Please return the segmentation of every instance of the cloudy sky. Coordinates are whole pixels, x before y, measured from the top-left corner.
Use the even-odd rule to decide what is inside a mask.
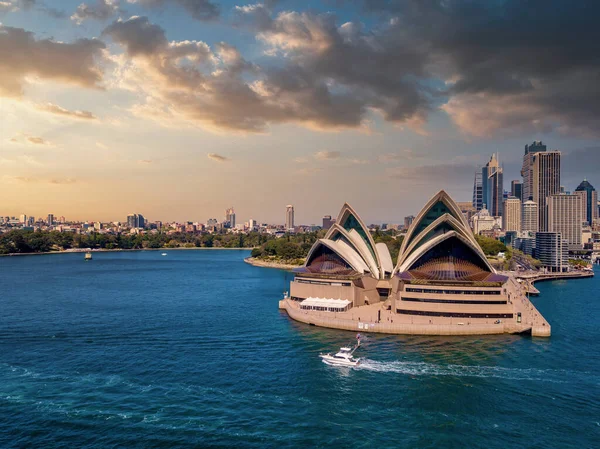
[[[600,29],[596,24],[600,8],[598,1],[503,0],[381,0],[267,1],[255,4],[238,1],[183,0],[0,0],[0,215],[62,215],[72,219],[123,220],[128,213],[140,212],[152,220],[205,220],[210,217],[223,218],[225,207],[234,206],[239,220],[283,222],[286,204],[295,204],[297,223],[319,223],[323,214],[335,215],[346,200],[369,222],[400,222],[404,216],[415,212],[439,189],[446,189],[457,201],[471,200],[474,169],[496,151],[505,168],[505,189],[517,178],[524,145],[540,138],[552,149],[563,150],[563,184],[572,191],[585,176],[600,189]]]

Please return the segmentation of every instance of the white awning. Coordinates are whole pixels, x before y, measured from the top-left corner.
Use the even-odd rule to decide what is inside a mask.
[[[343,309],[351,303],[351,301],[347,300],[327,298],[319,298],[309,297],[301,302],[300,305],[302,306],[321,307]]]

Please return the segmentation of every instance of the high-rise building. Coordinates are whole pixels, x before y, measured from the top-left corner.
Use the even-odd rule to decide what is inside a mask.
[[[409,216],[404,217],[404,229],[408,229],[412,224],[415,218],[413,215],[409,215]]]
[[[503,206],[503,231],[521,231],[521,201],[517,198],[510,197],[504,201]]]
[[[229,225],[231,228],[235,228],[236,224],[236,215],[233,207],[229,207],[231,208],[226,209],[225,216],[225,223]]]
[[[333,224],[335,222],[334,221],[331,216],[332,215],[324,215],[322,219],[322,229],[329,230]]]
[[[487,208],[491,216],[502,216],[503,186],[503,170],[499,165],[497,155],[493,154],[489,162],[482,169],[482,185],[483,187],[482,192],[484,207]]]
[[[512,181],[511,182],[511,193],[510,191],[511,196],[517,198],[523,202],[525,201],[522,196],[522,182],[518,180],[514,180]]]
[[[248,228],[251,230],[255,230],[257,227],[257,221],[251,218],[250,218],[248,222]]]
[[[52,226],[54,223],[54,215],[52,214],[48,214],[47,219],[47,224],[48,226]]]
[[[478,168],[475,173],[474,181],[473,192],[472,204],[476,211],[482,210],[484,201],[483,198],[483,190],[482,173],[482,169]]]
[[[541,261],[543,267],[552,272],[560,272],[568,270],[568,248],[566,243],[563,239],[560,232],[538,232],[536,235],[534,255],[535,258]]]
[[[522,171],[524,177],[523,188],[523,198],[531,199],[538,204],[539,224],[540,231],[548,231],[548,226],[546,200],[548,196],[560,193],[560,185],[561,151],[544,151],[535,153],[527,153],[524,158],[524,166],[530,161],[529,169]]]
[[[535,202],[531,200],[527,200],[522,204],[521,227],[521,231],[534,232],[539,232],[539,217],[538,206]]]
[[[127,217],[127,226],[130,228],[144,228],[145,226],[145,218],[140,214],[129,214]]]
[[[293,205],[287,205],[286,208],[286,213],[285,226],[286,230],[289,230],[294,228],[294,209]]]
[[[21,214],[19,220],[19,222],[23,224],[27,224],[27,215],[23,214]]]
[[[550,195],[547,199],[547,209],[548,231],[561,233],[563,241],[567,241],[569,249],[582,249],[582,222],[584,221],[583,212],[583,203],[581,195],[562,195]]]
[[[598,201],[598,194],[595,188],[585,179],[584,179],[575,190],[575,194],[581,194],[577,192],[585,192],[584,199],[585,220],[591,225],[598,219],[598,209],[597,205]]]
[[[532,167],[533,163],[532,159],[534,154],[542,152],[546,152],[547,148],[541,141],[535,141],[529,145],[525,145],[525,150],[521,172],[521,176],[523,177],[522,190],[522,194],[521,201],[525,202],[533,197],[533,174]]]

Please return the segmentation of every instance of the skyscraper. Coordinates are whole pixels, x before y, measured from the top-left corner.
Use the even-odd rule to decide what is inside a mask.
[[[19,218],[19,222],[23,224],[27,224],[27,217],[28,219],[27,215],[23,214],[21,214]]]
[[[286,215],[285,226],[286,230],[289,230],[294,228],[294,209],[293,205],[287,205],[286,208]]]
[[[496,154],[493,154],[489,162],[482,169],[483,191],[483,201],[491,216],[502,216],[503,186],[503,170],[499,165]]]
[[[503,208],[503,231],[521,231],[521,201],[517,198],[510,197],[504,201]]]
[[[547,209],[548,231],[561,233],[563,241],[567,241],[569,249],[582,249],[582,223],[584,219],[583,212],[583,201],[581,195],[573,195],[560,194],[547,196]]]
[[[474,181],[473,192],[472,204],[476,211],[482,210],[483,206],[483,192],[482,173],[482,169],[478,168],[475,173]]]
[[[546,145],[543,145],[541,141],[535,141],[529,145],[525,145],[525,151],[523,159],[523,163],[521,173],[522,178],[523,176],[522,191],[522,195],[521,199],[523,203],[533,197],[533,176],[532,167],[533,163],[532,161],[534,153],[544,152],[547,150]]]
[[[547,198],[551,195],[557,195],[560,191],[560,187],[561,151],[550,151],[533,154],[532,161],[532,193],[533,201],[538,204],[539,221],[540,231],[548,231],[547,202]]]
[[[48,214],[47,219],[47,224],[48,226],[52,226],[54,223],[54,215],[52,214]]]
[[[512,181],[511,182],[511,196],[517,198],[523,202],[526,201],[522,196],[522,182],[518,180],[514,180]]]
[[[539,219],[538,204],[530,200],[528,200],[523,203],[522,207],[521,228],[522,231],[533,232],[539,232]]]
[[[231,208],[226,209],[225,216],[225,222],[228,223],[231,228],[234,228],[236,224],[236,215],[233,207],[229,207]]]
[[[585,179],[584,179],[575,190],[577,194],[577,192],[585,192],[584,198],[585,204],[584,202],[585,219],[588,224],[593,224],[594,221],[598,219],[598,209],[597,205],[598,201],[598,194],[595,188]]]

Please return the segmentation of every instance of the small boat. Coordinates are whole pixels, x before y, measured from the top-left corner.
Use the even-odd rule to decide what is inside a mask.
[[[167,256],[167,253],[162,253],[161,256]]]
[[[341,347],[338,353],[332,355],[331,353],[325,354],[319,354],[325,364],[333,366],[355,367],[360,364],[360,358],[354,358],[352,354],[354,349],[347,347]]]
[[[90,252],[86,252],[85,257],[84,255],[84,260],[89,261],[87,260],[92,260],[92,253]]]
[[[320,354],[321,359],[324,363],[332,366],[357,367],[360,363],[360,358],[354,358],[353,355],[354,351],[360,346],[360,333],[357,336],[357,344],[353,347],[341,347],[337,353],[332,355],[331,353],[325,354]]]

